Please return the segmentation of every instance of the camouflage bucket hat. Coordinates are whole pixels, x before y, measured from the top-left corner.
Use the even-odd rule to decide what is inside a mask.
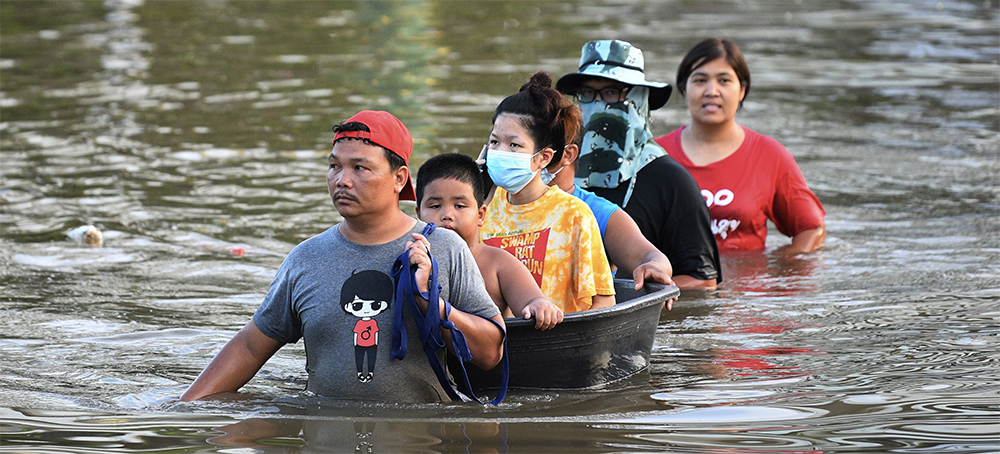
[[[586,43],[582,48],[580,64],[577,72],[564,75],[557,82],[556,89],[565,94],[573,95],[581,81],[588,77],[602,77],[618,81],[629,85],[649,87],[649,109],[654,110],[660,108],[667,102],[671,93],[671,85],[664,83],[646,81],[644,73],[644,60],[641,50],[633,46],[628,42],[617,40],[599,40]]]

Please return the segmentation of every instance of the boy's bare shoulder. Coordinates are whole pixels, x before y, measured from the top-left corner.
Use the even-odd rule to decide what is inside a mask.
[[[487,265],[489,269],[495,270],[506,266],[521,265],[521,262],[512,254],[508,251],[504,249],[484,244],[482,249],[480,262]]]

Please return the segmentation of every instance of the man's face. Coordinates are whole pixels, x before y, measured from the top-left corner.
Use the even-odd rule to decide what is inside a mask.
[[[398,206],[398,196],[409,174],[405,166],[393,172],[382,148],[357,139],[343,139],[336,142],[329,157],[329,165],[327,177],[328,188],[333,203],[338,212],[346,219],[367,214],[379,214]]]
[[[601,100],[607,103],[623,102],[631,86],[615,80],[597,77],[584,79],[580,84],[575,96],[578,101],[582,103],[587,103]]]

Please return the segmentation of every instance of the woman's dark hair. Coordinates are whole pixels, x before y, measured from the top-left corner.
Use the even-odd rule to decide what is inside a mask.
[[[459,153],[444,153],[433,157],[424,162],[419,168],[416,179],[416,199],[418,210],[422,201],[427,186],[434,181],[441,179],[453,179],[471,185],[478,208],[484,205],[486,192],[478,166],[473,158]]]
[[[676,85],[682,96],[686,95],[686,84],[691,73],[704,64],[719,58],[724,58],[733,69],[744,91],[744,98],[739,102],[739,107],[743,107],[743,101],[749,93],[751,82],[750,72],[741,50],[734,42],[723,38],[708,38],[698,43],[689,50],[679,65],[677,74]]]
[[[538,150],[548,147],[553,149],[554,153],[550,164],[560,161],[566,145],[575,143],[582,134],[583,126],[582,114],[579,108],[552,87],[552,76],[549,72],[541,71],[534,74],[529,81],[522,85],[518,93],[507,97],[496,108],[492,119],[494,123],[501,113],[515,115],[523,127],[528,130]]]

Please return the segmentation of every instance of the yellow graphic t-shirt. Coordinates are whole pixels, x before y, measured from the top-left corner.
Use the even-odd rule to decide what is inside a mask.
[[[481,238],[485,244],[505,249],[524,263],[534,277],[543,294],[566,313],[570,313],[590,309],[593,295],[614,295],[613,277],[603,246],[598,224],[588,206],[581,200],[556,188],[550,188],[536,201],[522,205],[513,205],[508,202],[508,192],[498,187],[496,193],[488,207],[485,222],[481,230]]]

